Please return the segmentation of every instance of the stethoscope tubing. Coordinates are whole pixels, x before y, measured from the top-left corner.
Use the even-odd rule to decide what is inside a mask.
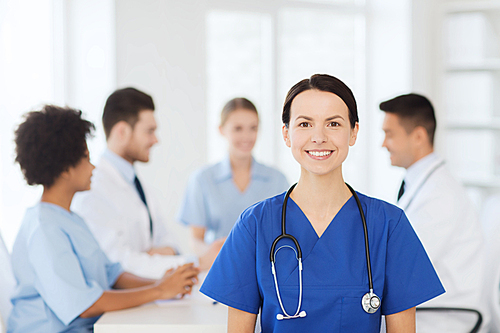
[[[369,285],[369,289],[373,292],[373,285],[371,265],[371,259],[369,248],[369,243],[367,225],[365,216],[359,198],[354,190],[350,185],[346,183],[346,185],[349,189],[353,195],[356,201],[360,215],[362,220],[364,231],[365,253],[367,265],[368,281]]]
[[[275,238],[272,244],[270,254],[271,268],[279,303],[284,315],[278,314],[277,317],[278,320],[302,317],[306,316],[305,310],[300,312],[302,300],[302,254],[300,246],[295,237],[286,233],[286,211],[288,198],[297,184],[296,182],[289,189],[285,195],[282,208],[281,223],[281,235]],[[299,300],[296,312],[293,316],[289,315],[284,308],[280,295],[275,265],[275,254],[283,247],[289,247],[295,251],[291,246],[287,245],[282,246],[275,251],[278,242],[285,238],[291,239],[293,241],[296,248],[296,258],[299,264]],[[368,230],[365,215],[361,203],[357,194],[353,188],[349,184],[345,183],[348,188],[354,197],[356,201],[363,225],[365,248],[365,252],[367,267],[367,271],[369,287],[370,292],[364,295],[361,302],[364,310],[368,313],[373,313],[377,311],[380,306],[380,299],[373,291],[373,285],[371,265],[369,246]]]
[[[423,180],[419,185],[417,189],[413,192],[412,196],[408,202],[403,209],[405,212],[409,207],[411,203],[412,203],[414,199],[420,191],[430,177],[434,174],[436,170],[445,165],[445,161],[441,161],[441,162],[437,164],[434,168],[429,171],[426,176]]]
[[[281,221],[281,235],[276,238],[273,243],[271,248],[270,255],[270,259],[271,263],[275,263],[275,247],[279,241],[285,238],[291,239],[294,243],[296,247],[297,251],[297,258],[302,260],[302,254],[301,249],[298,242],[295,237],[286,233],[286,212],[287,202],[290,195],[293,190],[297,184],[297,182],[290,187],[285,195],[282,212]]]

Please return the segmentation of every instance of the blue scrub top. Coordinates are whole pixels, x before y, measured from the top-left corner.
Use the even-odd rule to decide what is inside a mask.
[[[369,291],[366,262],[363,226],[355,198],[351,197],[336,215],[320,238],[304,214],[291,198],[288,202],[286,231],[297,239],[302,249],[303,271],[303,300],[301,309],[307,312],[307,317],[277,321],[276,315],[282,313],[276,294],[270,261],[270,249],[274,239],[281,234],[281,212],[284,193],[252,206],[243,213],[231,232],[207,276],[200,291],[210,297],[233,308],[256,314],[261,307],[261,325],[263,332],[380,332],[381,315],[388,315],[406,310],[443,293],[444,289],[423,247],[402,210],[385,202],[359,194],[360,201],[366,216],[368,230],[374,291],[381,299],[381,308],[375,314],[366,314],[361,305],[362,296]],[[298,303],[299,291],[298,267],[294,251],[284,246],[277,254],[275,260],[279,288],[285,309],[290,314],[295,314]],[[276,250],[283,245],[294,245],[286,239],[279,242]]]
[[[251,168],[251,180],[244,192],[239,191],[232,178],[232,173],[229,156],[222,161],[214,165],[203,168],[194,173],[190,178],[182,205],[178,215],[178,220],[184,224],[203,227],[207,228],[205,240],[209,242],[228,235],[239,216],[246,208],[260,201],[273,196],[284,191],[288,188],[288,183],[285,177],[280,171],[256,162],[253,158]]]
[[[39,203],[27,211],[16,239],[12,253],[12,265],[17,284],[16,291],[12,299],[13,307],[8,323],[7,332],[11,333],[84,332],[92,332],[92,327],[98,317],[80,319],[79,315],[97,301],[105,290],[109,290],[124,271],[119,263],[111,263],[101,249],[83,220],[79,216],[53,204]]]

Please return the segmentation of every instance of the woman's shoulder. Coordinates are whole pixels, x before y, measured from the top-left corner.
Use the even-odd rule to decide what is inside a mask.
[[[368,217],[376,216],[378,218],[383,217],[389,221],[399,221],[402,215],[404,215],[403,210],[395,205],[381,199],[373,197],[357,192],[359,198],[362,204],[366,206],[365,210]]]
[[[283,173],[278,169],[274,167],[264,164],[261,163],[255,160],[254,161],[254,169],[255,167],[258,174],[265,175],[273,177],[285,177]]]
[[[254,216],[257,218],[261,218],[263,214],[276,210],[278,207],[281,211],[284,195],[284,193],[281,193],[274,196],[260,201],[250,206],[243,211],[241,215],[242,219],[250,216]]]
[[[260,228],[263,223],[267,226],[270,220],[272,221],[279,217],[281,213],[282,204],[283,204],[284,193],[282,193],[266,199],[265,199],[254,204],[245,209],[241,214],[236,224],[243,225],[247,229],[253,233],[256,233],[256,228]]]
[[[224,173],[225,165],[224,161],[221,161],[216,163],[205,165],[194,171],[191,175],[191,179],[202,180],[213,179],[219,176],[223,173]]]
[[[393,211],[402,211],[402,209],[397,206],[382,199],[362,193],[363,192],[356,191],[357,194],[360,199],[361,202],[376,208],[388,210]]]
[[[67,212],[66,215],[62,208],[48,203],[39,203],[31,208],[28,208],[24,217],[18,237],[23,238],[29,243],[41,237],[50,239],[54,237],[54,235],[67,235],[73,224],[73,219],[70,217],[71,213]]]

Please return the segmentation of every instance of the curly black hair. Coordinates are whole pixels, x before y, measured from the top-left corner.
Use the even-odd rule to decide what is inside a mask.
[[[16,156],[15,161],[19,164],[26,180],[29,185],[42,185],[49,188],[60,175],[71,167],[75,167],[86,154],[87,149],[86,138],[92,135],[95,128],[92,123],[82,118],[82,112],[68,107],[64,108],[52,105],[44,105],[41,111],[28,112],[25,116],[25,121],[15,130]]]

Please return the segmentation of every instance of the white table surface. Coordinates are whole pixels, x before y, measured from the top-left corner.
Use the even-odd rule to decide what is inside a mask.
[[[221,333],[227,331],[227,308],[225,305],[218,303],[214,305],[212,300],[199,292],[196,287],[192,295],[180,300],[164,301],[160,301],[143,305],[139,307],[123,310],[107,312],[98,320],[94,326],[94,333],[120,333],[139,332],[149,333],[163,332],[188,333],[192,332]]]

